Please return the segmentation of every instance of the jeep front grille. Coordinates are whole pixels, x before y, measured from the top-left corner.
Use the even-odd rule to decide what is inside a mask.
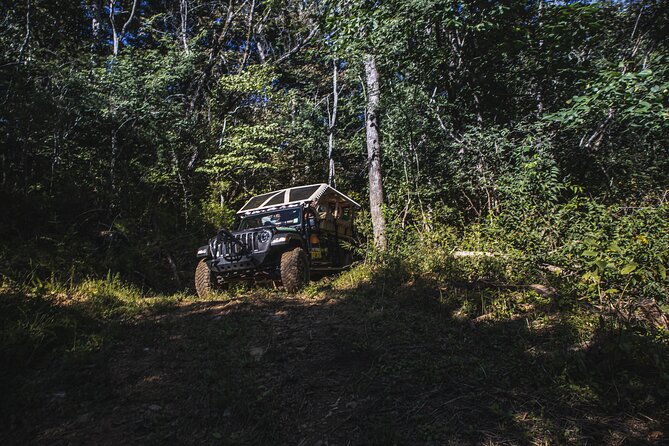
[[[212,245],[211,249],[215,257],[223,257],[229,261],[237,261],[241,259],[243,255],[259,250],[258,232],[249,232],[248,233],[234,234],[235,239],[242,244],[233,241],[226,237],[219,238],[217,242]]]
[[[246,247],[248,251],[254,251],[258,250],[258,232],[251,232],[249,233],[243,233],[235,236],[236,238],[242,242]],[[239,248],[238,244],[236,248]]]

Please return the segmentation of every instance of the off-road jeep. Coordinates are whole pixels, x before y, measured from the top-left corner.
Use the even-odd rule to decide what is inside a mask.
[[[282,283],[289,292],[297,291],[308,283],[312,271],[338,270],[352,263],[352,256],[349,249],[354,240],[354,213],[361,206],[344,194],[325,184],[315,184],[271,192],[251,198],[237,213],[240,218],[236,232],[220,229],[215,237],[210,239],[208,244],[199,248],[196,255],[200,259],[195,272],[195,286],[199,297],[235,281],[246,280],[268,280]]]

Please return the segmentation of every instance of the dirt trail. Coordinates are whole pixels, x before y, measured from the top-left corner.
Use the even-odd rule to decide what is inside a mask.
[[[556,385],[548,359],[535,352],[557,350],[560,333],[547,331],[529,336],[523,319],[497,324],[463,322],[452,317],[453,309],[436,301],[433,296],[389,299],[374,295],[329,296],[326,292],[315,298],[265,294],[240,297],[230,301],[184,302],[162,313],[144,315],[125,329],[118,343],[103,352],[51,365],[35,373],[40,391],[27,424],[19,427],[7,443],[56,445],[77,444],[289,444],[294,445],[527,443],[542,439],[565,443],[615,443],[622,438],[652,444],[662,440],[657,424],[598,402],[602,396],[589,398],[568,392]]]
[[[175,311],[148,316],[123,334],[124,340],[102,356],[93,356],[91,362],[69,364],[58,380],[45,382],[42,388],[47,397],[31,429],[34,441],[43,444],[139,444],[171,442],[196,444],[230,442],[256,436],[271,438],[277,430],[288,443],[314,444],[370,401],[357,401],[347,390],[347,385],[369,366],[372,358],[339,340],[338,333],[353,328],[339,315],[335,316],[323,300],[277,296],[259,299],[249,296],[225,302],[181,303]],[[288,437],[280,418],[302,417]],[[255,413],[258,406],[280,419],[263,419],[270,414]]]

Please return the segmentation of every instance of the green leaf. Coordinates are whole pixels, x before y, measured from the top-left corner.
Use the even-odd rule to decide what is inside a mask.
[[[620,253],[622,252],[622,250],[616,242],[612,242],[609,246],[609,250],[613,252]]]
[[[620,271],[621,274],[625,275],[629,274],[637,269],[638,266],[639,265],[634,262],[631,262],[623,267]]]
[[[600,281],[600,277],[598,273],[595,271],[588,271],[582,276],[582,280],[587,282],[590,281],[594,283],[598,283]]]
[[[659,274],[662,279],[662,280],[666,280],[667,275],[667,271],[666,268],[663,264],[659,264],[658,267]]]
[[[597,240],[591,237],[588,237],[584,239],[584,243],[589,246],[596,246],[597,244]]]

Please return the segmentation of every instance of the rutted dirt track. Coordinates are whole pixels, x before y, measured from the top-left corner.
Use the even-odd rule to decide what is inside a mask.
[[[49,365],[36,373],[40,391],[27,420],[15,420],[15,430],[8,435],[5,444],[296,444],[300,445],[530,443],[543,439],[560,443],[617,443],[624,440],[651,444],[662,441],[661,420],[634,415],[629,408],[604,402],[608,395],[579,395],[561,387],[548,367],[550,353],[564,337],[559,326],[529,334],[525,319],[492,324],[453,319],[453,309],[431,297],[386,299],[382,296],[295,297],[268,293],[225,301],[183,302],[176,308],[157,314],[148,314],[126,328],[119,342],[102,353]]]
[[[176,311],[153,316],[131,328],[124,343],[115,347],[107,358],[96,358],[97,364],[77,364],[63,375],[72,381],[56,383],[33,430],[35,442],[47,444],[105,444],[178,442],[195,444],[229,442],[238,438],[241,444],[254,437],[307,444],[342,436],[340,426],[378,401],[357,398],[353,388],[374,360],[368,352],[358,351],[350,330],[364,329],[343,321],[322,301],[277,296],[268,299],[256,300],[250,297],[224,302],[182,303]],[[338,334],[343,331],[347,333],[343,341]]]

